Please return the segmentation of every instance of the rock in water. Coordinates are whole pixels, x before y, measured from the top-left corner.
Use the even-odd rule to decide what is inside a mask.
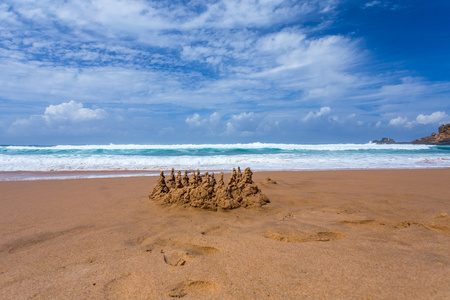
[[[182,179],[180,170],[175,178],[173,168],[169,178],[166,183],[163,172],[161,172],[160,177],[149,196],[149,198],[154,200],[161,204],[170,205],[175,204],[215,210],[219,209],[232,209],[240,207],[259,207],[270,202],[266,195],[265,196],[252,179],[253,172],[247,167],[242,175],[240,168],[238,168],[238,173],[234,168],[227,187],[223,180],[223,172],[217,184],[213,173],[210,177],[206,172],[202,181],[200,173],[197,169],[197,174],[194,173],[191,180],[187,177],[187,171]]]
[[[393,144],[397,143],[393,139],[385,137],[378,141],[379,140],[375,140],[371,142],[373,143],[380,144]]]

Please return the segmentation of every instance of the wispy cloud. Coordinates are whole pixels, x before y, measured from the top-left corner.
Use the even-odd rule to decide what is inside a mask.
[[[382,2],[378,0],[373,0],[375,1],[371,1],[364,4],[364,8],[365,6],[366,8],[376,6],[381,5]]]
[[[385,9],[394,10],[404,8],[404,6],[389,0],[373,0],[375,1],[370,1],[365,3],[363,6],[363,8],[367,9],[368,8],[380,7]]]

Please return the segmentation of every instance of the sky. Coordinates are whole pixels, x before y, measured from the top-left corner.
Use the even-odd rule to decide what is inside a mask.
[[[263,142],[312,144],[323,143],[364,143],[384,137],[393,138],[397,141],[408,141],[437,132],[439,126],[450,121],[450,0],[394,0],[210,0],[50,0],[0,0],[0,144],[35,145],[78,144],[131,144],[240,143]]]

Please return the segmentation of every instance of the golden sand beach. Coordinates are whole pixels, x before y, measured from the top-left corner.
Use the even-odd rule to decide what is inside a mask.
[[[290,172],[255,172],[253,179],[272,202],[259,208],[211,211],[177,206],[161,206],[147,197],[158,179],[153,177],[0,182],[0,299],[203,299],[450,299],[450,169],[428,169],[424,170],[397,170]],[[277,183],[266,181],[267,176]]]

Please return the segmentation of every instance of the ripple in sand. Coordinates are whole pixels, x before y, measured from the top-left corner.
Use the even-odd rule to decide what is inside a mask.
[[[272,239],[278,241],[290,243],[315,242],[326,242],[345,238],[345,235],[341,233],[331,232],[327,231],[314,233],[313,234],[297,232],[282,232],[268,231],[263,235],[267,238]]]
[[[382,222],[374,219],[354,219],[352,220],[344,220],[340,221],[340,223],[350,225],[371,225],[375,226],[382,225],[382,226],[386,224]]]

